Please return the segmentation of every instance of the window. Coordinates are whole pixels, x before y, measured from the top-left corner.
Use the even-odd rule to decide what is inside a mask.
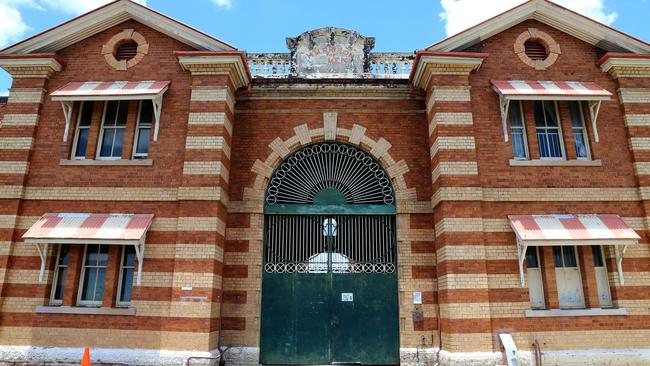
[[[106,103],[100,138],[100,145],[97,153],[99,159],[121,159],[124,137],[129,101],[109,101]]]
[[[543,287],[543,280],[539,258],[538,247],[528,247],[526,253],[526,261],[528,278],[529,288],[529,295],[532,309],[541,309],[545,308],[545,303]]]
[[[116,302],[117,306],[127,306],[130,304],[132,291],[134,272],[135,272],[136,255],[134,246],[129,245],[123,248],[120,268],[117,299]]]
[[[521,101],[511,101],[508,114],[509,116],[513,149],[515,159],[529,159],[525,126]]]
[[[588,136],[584,121],[583,114],[580,102],[572,101],[569,104],[572,126],[573,138],[575,146],[576,156],[579,159],[590,159],[590,154],[588,140]]]
[[[553,253],[556,275],[557,287],[559,302],[561,308],[585,308],[585,303],[582,282],[578,261],[577,248],[574,246],[553,246]]]
[[[599,301],[601,307],[612,307],[613,305],[611,295],[607,270],[602,246],[591,246],[592,251],[593,259],[595,270]]]
[[[78,120],[76,125],[75,136],[72,151],[72,159],[85,159],[89,134],[92,117],[94,103],[90,100],[85,102],[81,102]]]
[[[536,132],[539,149],[540,158],[562,158],[564,157],[560,124],[555,102],[551,101],[534,101],[534,110],[536,125]]]
[[[108,260],[108,245],[85,245],[83,264],[80,282],[80,287],[78,295],[78,304],[88,306],[101,306],[104,292],[104,285]]]
[[[153,118],[153,103],[149,101],[142,101],[140,104],[140,109],[135,133],[135,137],[133,147],[133,159],[146,159],[148,155],[148,149]]]
[[[69,245],[59,245],[58,249],[56,262],[54,271],[54,275],[51,292],[50,301],[50,305],[61,305],[63,302],[64,291],[66,278],[68,269],[69,249]]]

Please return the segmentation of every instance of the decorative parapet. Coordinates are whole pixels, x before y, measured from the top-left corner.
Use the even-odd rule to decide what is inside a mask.
[[[397,52],[393,53],[385,52],[387,53],[369,53],[369,66],[368,71],[355,76],[356,78],[375,79],[408,79],[415,57],[415,53],[401,53]],[[292,72],[291,59],[291,53],[259,53],[257,54],[248,54],[248,62],[252,76],[257,79],[280,79],[300,76]],[[331,78],[341,78],[341,76],[327,75]]]

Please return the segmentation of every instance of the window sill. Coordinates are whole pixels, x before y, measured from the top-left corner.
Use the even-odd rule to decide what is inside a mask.
[[[602,166],[602,160],[551,160],[553,159],[545,160],[522,160],[512,159],[508,162],[510,166]]]
[[[65,166],[153,166],[153,160],[149,159],[117,160],[100,160],[86,159],[74,160],[60,159],[60,165]]]
[[[73,314],[96,315],[112,315],[133,316],[137,314],[135,308],[113,308],[91,307],[82,307],[60,306],[37,306],[35,310],[36,313],[59,314]]]
[[[564,317],[573,316],[571,317],[580,316],[622,316],[627,315],[627,310],[624,308],[594,308],[590,309],[561,309],[539,310],[525,310],[525,317]]]

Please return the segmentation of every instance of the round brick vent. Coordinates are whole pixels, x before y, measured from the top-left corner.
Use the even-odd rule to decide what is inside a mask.
[[[515,42],[514,49],[516,55],[527,65],[533,67],[538,70],[545,70],[556,62],[561,52],[559,44],[548,34],[535,28],[530,28],[518,36]]]
[[[119,61],[124,60],[129,60],[135,57],[137,53],[138,44],[132,40],[128,40],[121,43],[116,49],[114,53],[114,57]]]
[[[131,29],[124,29],[123,31],[113,36],[102,48],[102,54],[109,65],[115,69],[123,71],[138,64],[148,53],[149,49],[149,45],[141,34]]]
[[[525,54],[532,60],[545,60],[548,56],[548,52],[546,47],[543,43],[538,40],[529,40],[524,43],[525,50]]]

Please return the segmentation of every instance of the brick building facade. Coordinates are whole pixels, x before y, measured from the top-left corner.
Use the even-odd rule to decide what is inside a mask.
[[[322,312],[308,291],[292,295],[291,304],[307,303],[317,313],[306,320],[290,314],[289,351],[277,349],[265,334],[278,310],[271,305],[270,278],[287,278],[295,287],[300,275],[347,276],[363,283],[360,271],[395,283],[395,294],[376,286],[375,295],[396,299],[394,341],[382,343],[398,356],[380,361],[386,364],[506,364],[513,339],[519,364],[648,364],[650,360],[650,249],[647,242],[650,158],[650,45],[544,0],[533,0],[415,54],[380,54],[370,52],[375,39],[335,28],[316,30],[288,40],[290,54],[252,55],[131,1],[119,0],[0,51],[0,65],[14,80],[6,104],[0,104],[0,359],[9,362],[76,361],[87,344],[97,362],[137,364],[180,364],[189,357],[217,354],[217,347],[233,346],[224,354],[230,364],[297,363],[303,346],[296,328],[318,337],[305,323],[317,323]],[[292,263],[272,263],[268,256],[272,216],[307,212],[325,216],[323,236],[328,244],[344,235],[344,211],[362,218],[379,211],[392,230],[386,240],[397,256],[391,261],[365,263],[349,253],[330,247],[323,271],[316,269],[318,250]],[[372,194],[374,188],[360,189],[345,177],[363,173],[364,166],[331,179],[342,187],[304,193],[310,198],[299,205],[274,205],[290,175],[284,163],[314,173],[302,181],[320,180],[309,156],[344,151],[359,157],[385,191],[382,204],[365,204],[354,195]],[[326,302],[350,301],[365,312],[361,289],[326,298]],[[357,361],[337,358],[335,341],[326,341],[330,362]],[[326,320],[325,335],[342,326],[335,320]],[[358,246],[363,241],[365,226],[356,226]],[[287,237],[308,229],[295,227],[283,232]],[[385,321],[376,323],[369,331],[382,333]],[[357,349],[379,344],[358,339]],[[298,198],[302,188],[299,184],[289,189]]]

